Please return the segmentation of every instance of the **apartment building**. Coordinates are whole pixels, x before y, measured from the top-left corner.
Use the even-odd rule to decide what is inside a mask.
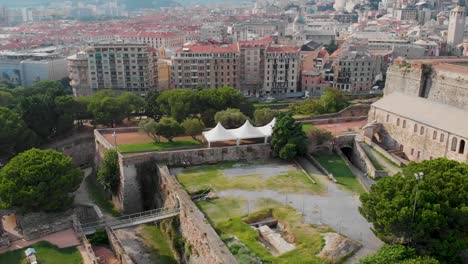
[[[86,48],[85,54],[87,58],[88,76],[88,84],[91,90],[87,91],[83,87],[82,83],[85,78],[83,71],[85,60],[82,54],[78,54],[69,58],[69,68],[72,88],[77,91],[76,96],[88,95],[96,92],[101,89],[112,89],[118,92],[131,92],[143,96],[148,92],[152,90],[156,90],[158,81],[157,74],[157,61],[156,50],[145,44],[135,43],[113,42],[115,43],[101,43],[93,44]],[[79,63],[81,65],[79,69],[76,65]]]
[[[382,64],[382,58],[379,56],[373,56],[368,51],[362,50],[347,50],[342,53],[335,61],[333,70],[334,74],[334,86],[346,92],[357,92],[370,90],[375,81],[376,75],[381,74]]]
[[[205,45],[196,44],[186,46],[176,51],[172,59],[172,86],[175,88],[184,88],[191,89],[212,87],[217,88],[224,86],[230,86],[234,88],[239,88],[239,71],[240,53],[237,44],[221,45]]]
[[[119,36],[120,39],[128,42],[139,43],[143,43],[148,45],[151,47],[158,49],[163,47],[171,49],[178,48],[182,47],[184,43],[184,34],[178,34],[171,32],[145,32],[139,31],[141,32],[130,32],[120,33]]]
[[[240,53],[240,88],[242,93],[247,96],[256,96],[260,95],[263,88],[264,77],[265,71],[264,72],[265,64],[265,51],[268,46],[272,40],[271,38],[266,38],[266,39],[250,41],[239,41],[238,45]]]
[[[278,96],[286,95],[289,93],[293,93],[297,92],[297,88],[299,72],[300,51],[300,47],[292,46],[269,45],[265,52],[265,69],[263,93],[267,95],[274,95]]]

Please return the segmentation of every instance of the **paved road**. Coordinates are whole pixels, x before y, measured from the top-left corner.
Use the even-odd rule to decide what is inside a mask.
[[[304,158],[300,158],[298,161],[305,170],[310,174],[314,174],[315,179],[326,186],[328,191],[320,197],[326,198],[315,197],[306,202],[306,211],[305,220],[317,224],[317,211],[319,214],[319,221],[330,226],[339,232],[349,237],[362,243],[363,247],[352,257],[346,263],[358,263],[358,260],[364,256],[374,252],[383,245],[383,242],[375,236],[371,230],[371,226],[358,211],[360,204],[358,196],[342,189],[336,184],[332,182],[324,175],[312,164]],[[293,201],[293,207],[302,206],[302,201]],[[309,213],[307,208],[314,208],[315,210]]]

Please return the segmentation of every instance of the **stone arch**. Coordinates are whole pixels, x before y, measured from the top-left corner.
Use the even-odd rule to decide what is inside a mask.
[[[348,159],[349,160],[351,161],[352,160],[353,152],[353,148],[347,145],[343,145],[345,146],[341,146],[341,148],[340,148],[342,152]]]

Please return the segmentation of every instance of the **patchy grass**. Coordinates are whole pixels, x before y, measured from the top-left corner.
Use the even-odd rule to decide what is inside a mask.
[[[90,197],[97,206],[106,213],[110,214],[114,216],[119,216],[120,214],[109,199],[106,197],[108,197],[104,190],[95,179],[94,177],[89,176],[85,178],[86,184],[86,186],[87,190],[90,195]]]
[[[139,227],[138,232],[142,238],[146,247],[151,248],[155,263],[168,264],[178,263],[177,262],[171,250],[169,245],[165,239],[159,227],[152,225],[145,225]]]
[[[246,199],[238,197],[224,197],[221,199],[207,200],[203,201],[199,201],[196,203],[200,209],[208,215],[211,222],[216,225],[221,222],[225,221],[230,218],[238,217],[247,213],[250,205]]]
[[[312,117],[315,115],[309,114],[296,114],[292,116],[294,119],[300,119],[305,118]]]
[[[248,216],[230,218],[227,220],[214,225],[223,239],[235,236],[253,252],[253,255],[260,257],[264,263],[312,263],[324,263],[316,254],[323,248],[324,242],[320,234],[326,230],[315,229],[312,225],[305,224],[303,218],[296,210],[291,207],[283,207],[267,208],[260,210]],[[292,251],[277,257],[273,256],[259,241],[259,234],[245,222],[253,222],[267,217],[272,216],[285,225],[286,233],[292,235],[296,248]],[[237,258],[240,254],[245,252],[233,252]]]
[[[78,250],[74,247],[67,248],[61,249],[45,241],[43,241],[29,246],[35,249],[37,253],[36,256],[39,263],[48,264],[79,264],[83,263],[82,258]],[[10,264],[28,263],[25,256],[24,251],[26,249],[20,249],[12,251],[0,254],[0,263]]]
[[[120,145],[118,146],[118,150],[123,153],[130,152],[146,151],[150,151],[166,149],[186,147],[197,146],[203,144],[196,140],[176,140],[176,139],[172,142],[151,142],[134,144]]]
[[[311,124],[302,124],[302,129],[305,133],[306,132],[313,128],[314,126]]]
[[[220,191],[222,190],[237,189],[251,191],[268,189],[280,192],[310,194],[315,194],[321,191],[323,186],[319,184],[312,183],[308,177],[302,171],[294,170],[271,177],[265,177],[259,174],[253,174],[230,177],[225,176],[222,170],[233,166],[233,163],[215,165],[201,166],[204,168],[197,168],[184,170],[184,172],[177,175],[178,181],[187,189],[198,186],[205,186],[209,184],[216,190]]]
[[[374,155],[375,155],[373,151],[365,146],[362,147],[362,148],[366,154],[369,159],[376,170],[384,170],[383,166],[380,163],[376,158]]]
[[[313,155],[322,166],[326,168],[335,177],[339,184],[340,184],[345,188],[349,190],[358,194],[362,194],[362,193],[366,192],[358,180],[347,165],[343,159],[335,153],[320,152]]]

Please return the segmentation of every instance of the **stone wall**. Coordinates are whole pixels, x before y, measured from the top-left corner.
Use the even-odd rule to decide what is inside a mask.
[[[318,115],[311,117],[300,118],[296,119],[304,123],[319,124],[329,123],[344,122],[363,120],[367,117],[370,108],[370,104],[354,104],[356,105],[351,105],[340,111],[336,113]]]
[[[386,176],[388,176],[388,172],[381,170],[377,170],[373,164],[368,157],[367,154],[361,146],[359,141],[355,140],[353,148],[352,163],[362,171],[366,172],[370,177],[374,179]]]
[[[121,242],[111,228],[106,228],[106,230],[108,237],[110,245],[118,260],[119,260],[121,264],[135,264],[132,260],[128,255],[125,250]]]
[[[466,74],[466,68],[457,65],[438,62],[434,62],[430,60],[409,61],[407,62],[396,60],[394,64],[389,67],[387,71],[386,84],[384,91],[384,95],[396,92],[400,92],[409,95],[423,97],[438,102],[461,108],[468,109],[468,74]],[[466,58],[452,59],[453,62],[460,61],[468,62]]]
[[[187,161],[194,165],[198,165],[208,163],[214,163],[226,161],[249,160],[254,160],[265,159],[271,156],[271,149],[269,145],[262,144],[246,145],[226,147],[221,147],[197,149],[172,151],[159,151],[128,155],[119,154],[119,158],[121,178],[119,194],[114,202],[119,209],[126,213],[132,213],[142,211],[142,206],[140,188],[138,179],[137,166],[150,160],[154,160],[159,163],[163,163],[170,166],[182,166],[182,161]]]
[[[468,142],[468,138],[459,135],[455,135],[443,130],[429,126],[423,123],[400,116],[394,114],[374,107],[372,107],[369,113],[369,122],[376,122],[382,124],[382,128],[378,135],[383,142],[379,142],[388,150],[401,150],[410,161],[418,161],[427,160],[433,158],[444,157],[462,162],[468,162],[468,150],[464,154],[460,154],[456,151],[452,151],[450,147],[453,138],[456,137],[459,145],[462,139]],[[436,132],[436,136],[434,139],[434,132]],[[424,127],[422,134],[421,127]],[[416,124],[417,131],[414,130]],[[398,126],[398,118],[400,121]],[[456,149],[458,150],[458,144]]]
[[[191,248],[191,253],[187,263],[198,264],[203,264],[207,263],[214,264],[226,264],[237,263],[237,261],[209,223],[203,214],[192,201],[190,197],[178,182],[165,165],[158,165],[159,184],[155,188],[160,188],[160,194],[164,207],[180,207],[179,222],[180,220],[180,231],[186,242],[190,244]]]
[[[73,227],[73,209],[65,212],[59,213],[29,213],[25,215],[20,216],[19,223],[25,240],[30,240],[42,237],[48,234],[54,233],[60,231]]]
[[[72,157],[73,161],[73,165],[77,167],[82,166],[88,165],[93,163],[95,145],[94,147],[94,136],[92,131],[91,131],[73,135],[65,139],[57,141],[47,145],[40,147],[46,149],[53,149],[61,152],[68,156]]]
[[[402,166],[406,165],[410,162],[405,161],[407,162],[402,161],[401,158],[398,157],[390,153],[381,147],[377,144],[373,142],[372,141],[370,138],[366,137],[364,137],[364,142],[369,145],[373,148],[378,152],[396,164],[401,167]]]

